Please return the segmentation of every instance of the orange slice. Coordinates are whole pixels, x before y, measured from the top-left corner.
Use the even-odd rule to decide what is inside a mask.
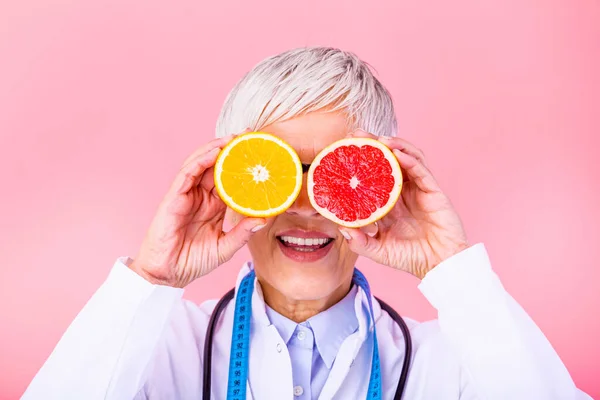
[[[347,138],[338,141],[325,148],[317,155],[308,172],[307,189],[311,205],[324,217],[340,225],[355,228],[367,225],[384,217],[394,206],[398,200],[402,189],[402,174],[400,166],[395,156],[390,149],[377,140],[369,138]]]
[[[236,137],[223,148],[218,157],[214,169],[214,176],[215,186],[220,197],[229,207],[241,214],[252,217],[270,217],[281,213],[291,206],[300,193],[302,182],[302,168],[300,160],[297,154],[291,146],[282,140],[270,134],[261,132],[251,132]]]

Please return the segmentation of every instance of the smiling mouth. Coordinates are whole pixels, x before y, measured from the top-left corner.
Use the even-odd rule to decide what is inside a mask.
[[[299,238],[291,236],[277,236],[277,240],[285,247],[296,251],[303,252],[312,252],[326,247],[334,241],[334,238]]]

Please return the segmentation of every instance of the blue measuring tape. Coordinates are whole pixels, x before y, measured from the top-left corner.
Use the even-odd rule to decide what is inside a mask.
[[[241,280],[236,296],[234,320],[232,335],[228,382],[227,400],[246,400],[246,384],[248,376],[249,345],[250,341],[251,309],[252,294],[254,287],[255,273],[253,269]],[[358,269],[354,269],[353,282],[364,290],[367,296],[370,310],[370,314],[373,325],[373,353],[367,400],[381,400],[381,383],[380,360],[370,288],[365,277]]]

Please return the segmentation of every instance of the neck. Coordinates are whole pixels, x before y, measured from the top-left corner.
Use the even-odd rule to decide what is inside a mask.
[[[322,298],[309,300],[299,300],[288,297],[267,283],[259,280],[266,304],[275,311],[289,319],[297,323],[301,323],[333,306],[343,299],[349,293],[351,286],[351,281],[345,282],[337,288],[330,294]]]

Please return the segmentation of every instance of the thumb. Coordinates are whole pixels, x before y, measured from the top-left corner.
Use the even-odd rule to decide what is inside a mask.
[[[359,255],[367,257],[379,263],[378,256],[381,245],[381,241],[369,235],[359,229],[348,228],[346,227],[339,228],[341,233],[347,241],[351,250]]]
[[[232,258],[234,254],[246,244],[252,235],[254,233],[263,228],[267,224],[264,218],[244,218],[228,232],[220,237],[218,243],[219,261],[222,263],[227,261]]]

